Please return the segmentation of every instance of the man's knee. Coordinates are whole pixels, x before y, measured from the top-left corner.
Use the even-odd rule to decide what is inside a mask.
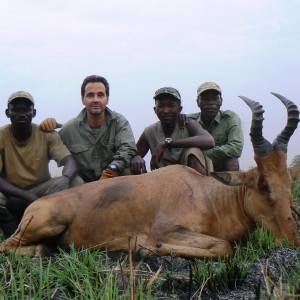
[[[199,172],[200,174],[208,176],[209,175],[209,171],[208,170],[199,160],[195,155],[191,154],[188,157],[188,161],[187,165],[192,168]]]
[[[228,158],[224,160],[224,167],[225,171],[238,171],[240,170],[239,166],[239,162],[238,158]]]
[[[210,173],[214,171],[213,166],[211,159],[207,156],[198,148],[192,147],[193,148],[188,148],[184,150],[183,155],[181,160],[181,164],[183,164],[193,168],[200,173],[204,175],[210,175]]]

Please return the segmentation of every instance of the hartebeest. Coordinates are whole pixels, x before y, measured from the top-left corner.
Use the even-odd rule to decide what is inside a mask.
[[[128,251],[128,241],[131,236],[132,246],[136,242],[137,248],[147,254],[165,255],[173,253],[183,257],[214,257],[232,254],[231,242],[237,240],[256,224],[261,225],[274,233],[277,240],[281,240],[286,237],[295,245],[299,245],[296,225],[291,213],[291,180],[286,163],[287,144],[299,121],[299,113],[296,104],[277,94],[273,94],[287,107],[288,119],[286,126],[272,144],[263,138],[262,131],[263,115],[264,111],[259,103],[245,97],[241,97],[252,110],[251,139],[253,145],[257,167],[247,172],[228,172],[214,173],[210,176],[202,176],[192,169],[184,166],[178,165],[162,168],[144,175],[120,177],[103,181],[90,183],[39,199],[28,207],[16,233],[0,246],[2,252],[13,252],[41,254],[46,247],[55,245],[66,248],[73,242],[76,248],[91,247]]]

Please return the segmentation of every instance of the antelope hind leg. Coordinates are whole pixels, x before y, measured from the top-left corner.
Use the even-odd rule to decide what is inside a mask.
[[[42,223],[40,222],[38,218],[31,217],[23,219],[16,232],[2,244],[0,246],[0,252],[9,253],[30,254],[34,254],[35,256],[39,256],[49,252],[47,246],[38,242],[44,239],[47,239],[58,236],[60,234],[67,228],[67,225],[58,223],[52,220],[46,221],[47,219]]]
[[[48,247],[45,246],[41,244],[36,244],[25,246],[27,245],[16,245],[16,243],[14,239],[9,239],[1,245],[0,246],[0,252],[7,253],[13,253],[23,255],[28,255],[41,256],[49,253]]]

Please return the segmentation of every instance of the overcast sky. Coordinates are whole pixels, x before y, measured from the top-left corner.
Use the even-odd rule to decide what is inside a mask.
[[[25,90],[35,96],[37,115],[34,120],[37,124],[46,117],[54,117],[61,122],[65,122],[78,114],[83,107],[80,96],[80,86],[85,77],[92,74],[102,75],[108,79],[111,89],[109,108],[125,115],[131,124],[136,140],[147,125],[157,121],[152,108],[154,104],[153,97],[155,90],[163,86],[173,86],[181,92],[184,113],[197,112],[196,93],[198,85],[206,81],[214,81],[221,86],[224,98],[222,109],[231,109],[238,113],[242,120],[245,139],[245,147],[240,161],[241,167],[245,170],[254,165],[253,152],[249,137],[251,111],[238,96],[243,95],[261,102],[265,108],[264,135],[271,143],[286,123],[286,111],[283,104],[269,92],[277,92],[292,100],[300,106],[300,0],[205,0],[147,0],[76,1],[62,0],[41,1],[37,0],[0,0],[0,99],[3,111],[0,126],[9,122],[4,113],[8,96],[16,90]],[[288,163],[299,153],[300,128],[290,139],[288,151]]]

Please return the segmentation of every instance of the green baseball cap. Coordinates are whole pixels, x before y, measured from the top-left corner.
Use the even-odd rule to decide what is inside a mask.
[[[153,99],[157,99],[160,95],[164,94],[168,94],[171,95],[176,98],[176,99],[181,101],[181,97],[179,92],[175,88],[169,87],[164,87],[162,88],[161,88],[156,91],[154,96]]]

